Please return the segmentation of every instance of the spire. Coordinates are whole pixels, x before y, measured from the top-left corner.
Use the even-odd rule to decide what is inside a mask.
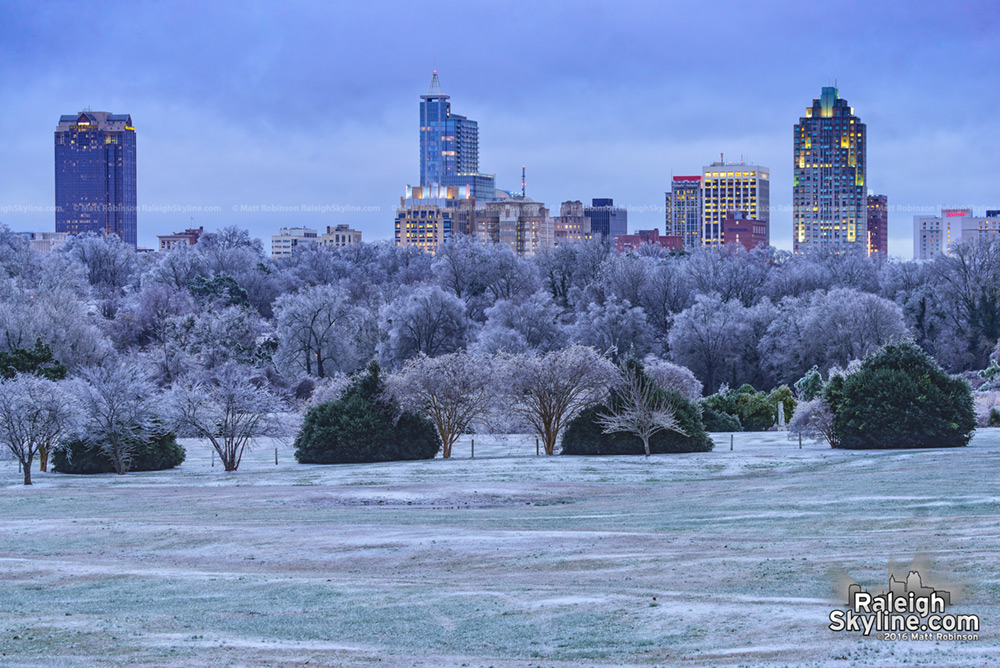
[[[428,87],[427,96],[443,96],[443,93],[438,76],[436,68],[433,72],[432,78]]]

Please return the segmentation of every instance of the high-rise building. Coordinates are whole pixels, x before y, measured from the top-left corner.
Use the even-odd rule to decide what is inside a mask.
[[[913,240],[914,244],[914,259],[930,259],[939,254],[949,254],[954,244],[979,240],[1000,240],[1000,217],[988,215],[984,217],[973,216],[972,208],[958,208],[954,209],[942,209],[941,214],[937,216],[921,215],[914,216]]]
[[[421,95],[420,112],[420,185],[470,186],[474,197],[483,202],[492,200],[495,196],[495,179],[493,175],[479,173],[479,138],[478,123],[462,115],[452,113],[448,95],[443,93],[436,69],[434,70],[427,94]]]
[[[702,243],[703,228],[702,215],[702,176],[674,176],[672,180],[672,190],[665,194],[666,216],[665,231],[668,236],[677,236],[682,239],[684,247],[690,249],[700,247]]]
[[[55,134],[55,231],[71,234],[94,233],[118,236],[122,241],[135,247],[137,243],[136,146],[136,137],[130,114],[85,111],[78,114],[61,116]]]
[[[397,246],[414,245],[433,253],[456,234],[472,235],[475,231],[476,201],[471,192],[471,187],[429,185],[414,187],[408,185],[396,214],[394,225],[394,239]]]
[[[887,195],[868,194],[867,202],[868,251],[869,255],[878,253],[886,258],[888,249],[887,232],[888,215],[887,210]]]
[[[529,197],[515,196],[508,199],[490,202],[475,211],[475,225],[479,239],[485,243],[508,244],[517,255],[532,255],[543,249],[551,248],[554,243],[554,224],[544,203],[536,202]]]
[[[769,220],[769,168],[742,163],[727,163],[720,161],[702,168],[702,240],[704,246],[718,246],[723,244],[723,223],[730,212],[739,212],[745,217],[768,224]]]
[[[564,201],[560,207],[560,215],[552,218],[554,226],[554,245],[557,246],[591,239],[591,220],[584,215],[584,206],[580,200]]]
[[[591,232],[592,238],[601,240],[606,244],[615,244],[615,237],[627,234],[627,210],[622,207],[615,207],[612,198],[593,198],[591,207],[584,207],[584,215],[590,219]]]
[[[820,98],[815,99],[794,129],[793,232],[793,246],[796,253],[817,248],[836,253],[857,249],[867,250],[869,239],[867,223],[866,154],[866,127],[834,87],[823,87]]]

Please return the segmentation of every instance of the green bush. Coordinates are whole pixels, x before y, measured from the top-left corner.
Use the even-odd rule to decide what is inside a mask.
[[[838,437],[838,447],[849,449],[954,447],[967,445],[976,425],[974,406],[970,385],[964,380],[950,377],[925,352],[912,342],[885,345],[865,359],[858,371],[845,378],[834,377],[824,390],[824,396],[834,412],[834,427]]]
[[[710,403],[706,401],[701,401],[702,415],[702,420],[706,431],[710,433],[729,432],[737,432],[742,431],[742,427],[738,418],[734,415],[719,410]]]
[[[561,455],[645,455],[642,440],[634,434],[623,432],[605,434],[597,421],[599,413],[608,413],[621,399],[613,392],[609,404],[589,407],[569,423],[563,437]],[[702,422],[702,415],[699,406],[678,392],[657,387],[674,408],[676,421],[686,435],[671,431],[660,431],[650,438],[650,450],[651,454],[710,451],[713,447],[713,442],[706,432]]]
[[[73,440],[51,454],[51,461],[54,472],[69,474],[98,474],[115,472],[114,466],[111,460],[100,448],[80,440]],[[167,470],[177,467],[185,460],[186,454],[184,449],[176,440],[173,433],[165,433],[138,444],[134,451],[129,469],[130,472]]]
[[[769,401],[773,407],[775,412],[775,422],[777,419],[777,408],[779,403],[784,404],[784,415],[786,424],[790,421],[797,405],[793,392],[787,385],[782,385],[772,390],[768,396]]]
[[[767,393],[760,392],[747,383],[738,388],[729,390],[712,395],[705,399],[705,403],[717,411],[737,417],[743,430],[748,432],[765,431],[776,423],[776,401],[772,403],[771,399]]]
[[[990,409],[988,418],[987,427],[1000,427],[1000,410],[994,407]]]
[[[441,444],[437,429],[430,420],[411,412],[401,412],[397,405],[383,398],[384,388],[379,365],[372,361],[367,371],[344,390],[339,399],[315,406],[307,412],[303,426],[295,441],[295,458],[301,463],[335,464],[425,459],[432,459],[440,449]]]

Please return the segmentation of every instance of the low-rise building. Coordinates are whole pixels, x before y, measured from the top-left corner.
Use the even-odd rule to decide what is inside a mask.
[[[615,241],[617,252],[621,253],[633,251],[637,249],[644,244],[651,244],[669,250],[680,250],[684,248],[684,239],[678,235],[661,235],[658,229],[650,230],[638,230],[635,234],[617,236]]]
[[[158,243],[158,250],[161,252],[171,250],[179,246],[193,245],[197,243],[204,231],[202,226],[196,229],[190,228],[186,229],[182,232],[175,233],[168,235],[157,235]]]
[[[17,235],[27,240],[32,250],[42,253],[48,253],[53,251],[60,247],[67,240],[70,235],[64,232],[18,232]]]
[[[554,245],[557,246],[569,243],[573,243],[591,239],[591,219],[584,214],[585,207],[580,200],[562,202],[560,209],[560,215],[552,218],[553,223]]]
[[[749,251],[759,247],[767,247],[769,243],[769,225],[767,220],[760,220],[748,217],[746,213],[741,211],[729,211],[722,222],[722,236],[723,244],[737,243],[742,245]]]
[[[273,258],[291,255],[293,249],[304,244],[315,243],[319,241],[317,230],[301,227],[294,227],[290,228],[281,228],[277,235],[272,236],[272,244],[271,257]]]
[[[522,196],[515,196],[508,199],[489,202],[475,212],[475,227],[478,238],[483,242],[498,244],[508,244],[517,255],[532,255],[544,249],[554,247],[554,225],[544,204]]]
[[[433,185],[412,187],[407,185],[405,195],[401,198],[394,222],[394,238],[396,246],[413,245],[433,253],[443,244],[450,240],[454,234],[472,234],[475,229],[476,201],[471,192],[471,186],[445,186]]]
[[[327,226],[326,233],[320,236],[320,244],[325,246],[342,247],[354,244],[360,244],[362,241],[362,231],[351,229],[346,223],[334,226]]]

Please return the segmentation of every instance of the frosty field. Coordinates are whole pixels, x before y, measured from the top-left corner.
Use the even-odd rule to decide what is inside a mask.
[[[737,434],[731,453],[728,436],[718,435],[716,452],[652,457],[534,457],[534,440],[476,441],[476,460],[470,460],[468,438],[456,445],[456,459],[374,465],[306,466],[295,464],[289,449],[260,448],[247,455],[239,473],[224,474],[203,443],[187,441],[188,459],[177,471],[84,477],[37,474],[34,487],[22,488],[16,462],[0,460],[0,666],[535,666],[796,665],[819,666],[996,666],[1000,604],[999,430],[981,431],[966,450],[838,452],[808,441],[802,450],[781,435]],[[835,587],[845,574],[872,588],[884,585],[890,561],[903,570],[916,555],[927,559],[932,577],[956,587],[954,612],[981,615],[979,642],[891,642],[826,629],[830,609],[843,606]]]

